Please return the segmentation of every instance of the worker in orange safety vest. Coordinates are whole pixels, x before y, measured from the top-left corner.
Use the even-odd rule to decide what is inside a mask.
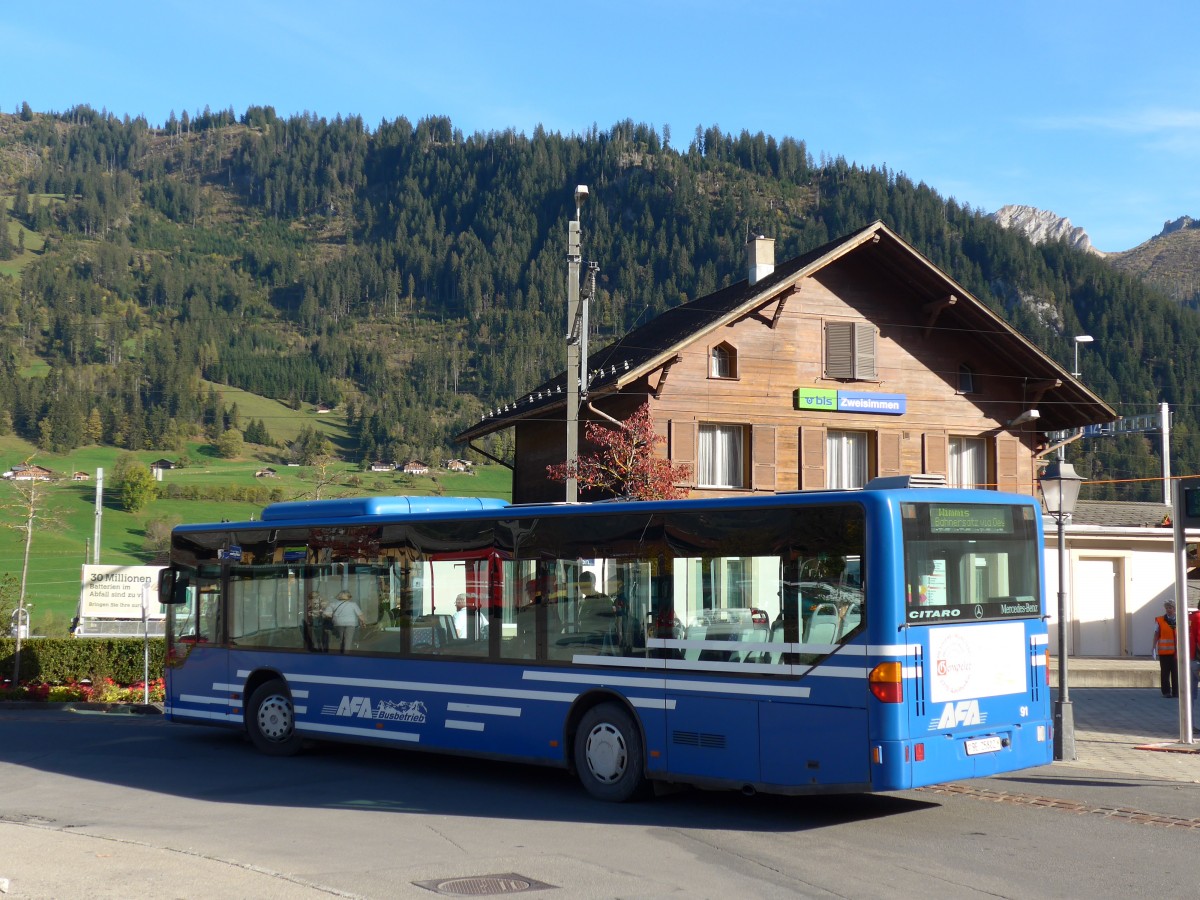
[[[1164,697],[1178,697],[1178,668],[1176,654],[1176,605],[1174,599],[1166,599],[1164,603],[1164,615],[1156,617],[1153,644],[1153,654],[1158,659],[1160,667],[1160,687]]]

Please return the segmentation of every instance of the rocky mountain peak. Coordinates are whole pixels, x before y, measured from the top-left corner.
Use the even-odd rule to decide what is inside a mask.
[[[1105,254],[1092,246],[1089,236],[1083,228],[1073,226],[1069,219],[1058,216],[1052,212],[1021,205],[1007,205],[988,216],[1004,227],[1021,231],[1035,244],[1050,240],[1066,240],[1072,247],[1101,256]]]
[[[1162,230],[1158,236],[1161,237],[1174,232],[1190,229],[1200,228],[1200,222],[1190,217],[1185,215],[1173,221],[1165,222]]]

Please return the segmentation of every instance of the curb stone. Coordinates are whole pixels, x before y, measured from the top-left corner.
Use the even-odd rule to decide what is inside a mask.
[[[163,713],[163,706],[162,702],[149,704],[133,703],[68,702],[37,701],[0,701],[0,709],[43,710],[78,711],[96,711],[123,714],[146,715],[158,715]]]

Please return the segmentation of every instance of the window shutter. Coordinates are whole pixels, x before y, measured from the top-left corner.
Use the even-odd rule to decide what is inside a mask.
[[[696,422],[669,420],[668,425],[668,450],[671,462],[676,465],[686,465],[690,467],[691,475],[691,483],[695,484],[697,479],[696,464],[696,450],[697,428]]]
[[[831,378],[848,379],[854,377],[853,360],[853,323],[845,322],[828,322],[826,326],[826,377]]]
[[[826,349],[826,377],[840,379],[875,380],[877,376],[876,359],[876,330],[872,324],[863,322],[830,322],[825,325]]]
[[[939,474],[949,478],[948,435],[944,432],[929,432],[924,435],[924,474]]]
[[[752,488],[756,490],[772,491],[776,490],[776,428],[770,425],[753,425],[752,430]]]
[[[862,380],[876,380],[877,376],[876,367],[876,334],[874,326],[868,323],[853,323],[855,348],[854,357],[854,378]]]
[[[901,475],[901,445],[902,433],[894,431],[882,431],[877,434],[878,452],[878,477]]]
[[[996,461],[997,489],[1004,492],[1020,493],[1019,476],[1019,464],[1020,454],[1023,447],[1019,439],[1007,436],[999,436],[996,440]]]
[[[805,426],[800,429],[800,461],[799,484],[800,489],[823,489],[826,484],[826,441],[827,429],[819,426]]]

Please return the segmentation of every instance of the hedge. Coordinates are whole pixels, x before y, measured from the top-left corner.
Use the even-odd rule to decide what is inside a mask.
[[[143,638],[30,638],[22,641],[19,682],[69,684],[86,678],[96,682],[107,678],[118,684],[135,684],[143,681],[145,642]],[[149,640],[149,676],[151,680],[163,678],[165,643],[161,638]],[[0,638],[0,681],[12,678],[15,650],[15,638]]]

